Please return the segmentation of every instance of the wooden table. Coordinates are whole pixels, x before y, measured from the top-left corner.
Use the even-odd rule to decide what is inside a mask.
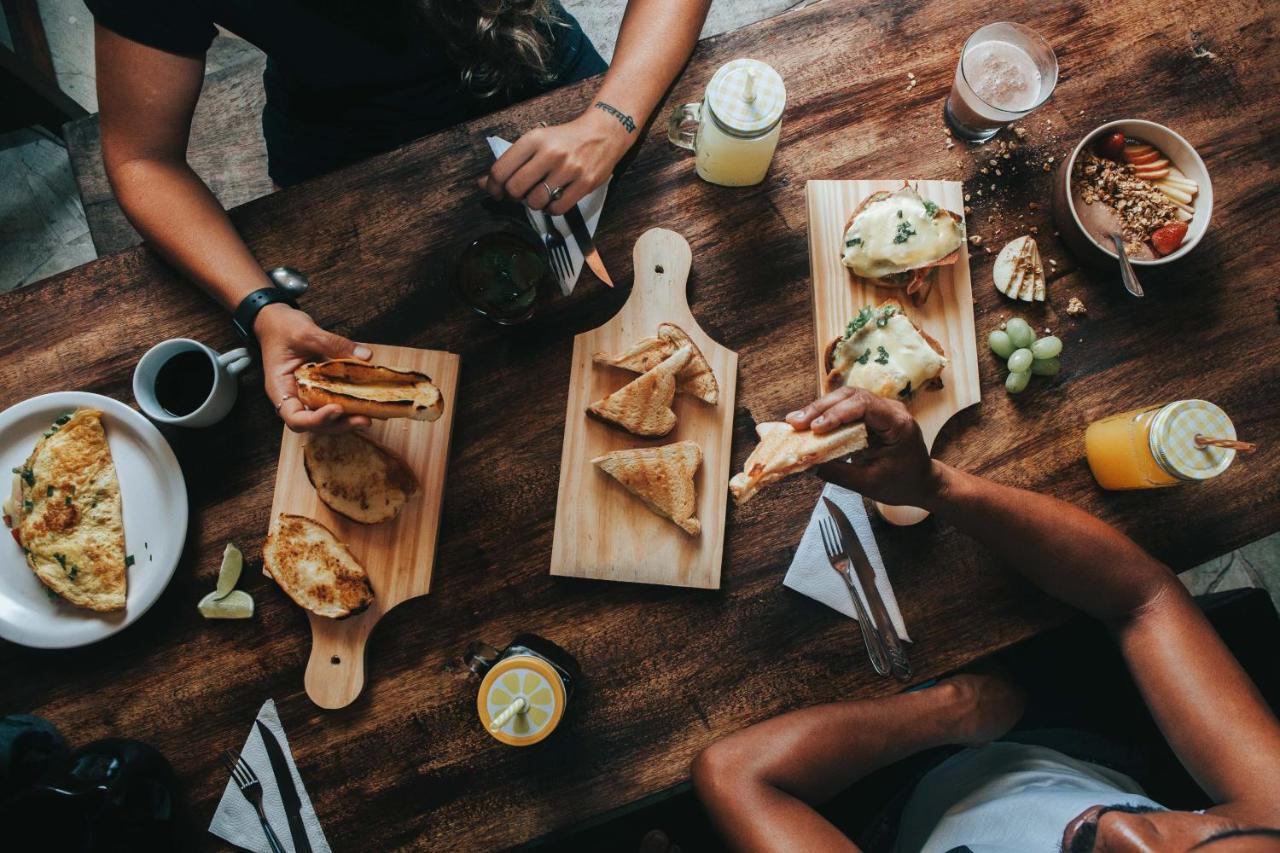
[[[306,616],[252,569],[242,582],[259,603],[253,622],[207,623],[195,613],[228,539],[257,555],[266,531],[280,427],[267,400],[251,385],[222,427],[171,437],[188,479],[192,517],[187,554],[165,595],[134,627],[92,648],[55,653],[0,646],[0,708],[46,715],[79,744],[112,733],[146,739],[169,756],[187,789],[193,821],[191,848],[215,845],[203,832],[226,778],[215,755],[241,743],[261,702],[275,698],[318,812],[336,849],[488,849],[525,841],[682,782],[693,754],[717,737],[790,708],[843,697],[884,695],[898,688],[872,674],[850,622],[779,585],[820,487],[797,477],[730,515],[721,591],[702,592],[551,578],[548,569],[572,334],[606,320],[626,296],[587,280],[539,324],[503,331],[469,315],[448,287],[453,253],[488,219],[473,184],[490,160],[483,136],[571,118],[591,97],[586,84],[437,135],[348,170],[241,207],[232,216],[265,267],[286,263],[308,271],[315,285],[305,304],[319,321],[359,340],[448,348],[464,358],[434,589],[388,615],[371,641],[369,682],[362,698],[340,713],[320,712],[301,692],[308,640]],[[716,67],[741,54],[769,61],[790,89],[781,148],[764,185],[732,191],[696,180],[691,159],[665,143],[659,121],[611,192],[599,243],[616,281],[629,283],[632,242],[657,223],[684,233],[694,249],[691,306],[705,330],[741,354],[733,461],[739,465],[753,445],[753,420],[776,417],[814,396],[803,183],[808,179],[891,176],[964,179],[974,194],[969,229],[995,245],[1036,225],[1045,257],[1057,260],[1048,307],[1028,313],[1068,341],[1060,380],[1008,398],[996,362],[982,355],[983,402],[952,421],[935,448],[940,458],[1010,484],[1052,493],[1103,515],[1180,570],[1280,528],[1280,390],[1274,172],[1280,121],[1273,94],[1280,77],[1274,19],[1259,2],[1047,2],[1031,21],[1058,48],[1063,77],[1051,102],[1023,123],[1029,135],[998,176],[979,173],[993,149],[946,148],[941,113],[960,45],[979,22],[1001,19],[1000,3],[829,0],[703,43],[663,107],[697,99]],[[1050,235],[1048,158],[1061,159],[1085,130],[1126,115],[1165,121],[1197,145],[1214,177],[1218,206],[1206,241],[1168,277],[1146,276],[1146,301],[1129,300],[1115,275],[1081,271]],[[53,389],[91,389],[131,402],[130,373],[139,354],[159,339],[186,334],[223,348],[235,343],[226,315],[140,247],[0,298],[0,407]],[[930,520],[915,529],[877,529],[913,638],[915,671],[925,679],[1032,635],[1068,616],[953,530]],[[1203,396],[1221,404],[1262,450],[1210,486],[1109,495],[1095,488],[1081,454],[1084,425],[1127,406]],[[571,649],[588,675],[563,731],[542,747],[516,752],[489,739],[474,719],[475,679],[460,666],[460,652],[475,637],[502,644],[519,630],[538,631]],[[972,265],[980,334],[1011,310],[990,284],[990,256],[977,251]],[[1061,312],[1072,295],[1088,304],[1088,319],[1070,320]]]

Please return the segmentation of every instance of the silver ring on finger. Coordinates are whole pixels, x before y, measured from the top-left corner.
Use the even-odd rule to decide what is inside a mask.
[[[542,183],[548,194],[550,203],[557,201],[562,197],[565,187],[552,187],[545,182]]]
[[[289,394],[285,394],[281,399],[275,406],[276,412],[279,413],[281,409],[286,402],[291,399],[295,399],[295,395]]]

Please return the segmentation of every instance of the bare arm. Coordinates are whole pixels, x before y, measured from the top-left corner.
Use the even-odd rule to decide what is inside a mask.
[[[865,420],[874,446],[853,462],[823,466],[822,477],[877,499],[925,507],[987,546],[1013,568],[1051,595],[1105,622],[1112,630],[1149,708],[1181,762],[1213,798],[1221,803],[1256,804],[1271,809],[1280,808],[1280,788],[1274,784],[1274,768],[1280,766],[1280,726],[1249,679],[1170,570],[1113,527],[1063,501],[1001,485],[930,460],[915,423],[903,405],[844,388],[787,417],[794,426],[826,431],[846,422]]]
[[[173,54],[132,41],[101,26],[95,26],[96,65],[104,164],[113,189],[129,220],[160,255],[230,311],[247,295],[272,283],[233,226],[218,200],[187,163],[186,152],[192,117],[203,82],[204,57]],[[367,419],[345,417],[336,405],[309,412],[297,399],[292,371],[309,357],[368,356],[368,350],[316,326],[305,313],[277,303],[262,310],[255,321],[255,332],[261,346],[266,390],[273,403],[286,402],[278,408],[287,424],[295,430],[339,429],[368,423]]]
[[[597,93],[580,117],[567,124],[532,130],[526,133],[495,163],[480,185],[496,199],[507,198],[525,201],[530,207],[561,214],[608,178],[620,159],[635,142],[641,129],[692,52],[711,0],[629,0],[623,18],[612,63]],[[551,204],[545,185],[565,189],[562,198]]]

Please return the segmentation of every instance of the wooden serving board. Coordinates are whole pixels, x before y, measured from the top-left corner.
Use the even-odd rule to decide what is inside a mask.
[[[980,394],[973,301],[967,242],[961,247],[957,263],[939,268],[932,292],[923,306],[914,306],[900,289],[875,287],[857,283],[842,262],[844,229],[853,211],[862,200],[876,191],[901,189],[904,180],[808,181],[807,186],[810,261],[814,298],[815,345],[819,392],[823,390],[825,376],[824,355],[829,342],[840,336],[860,308],[895,296],[903,303],[910,317],[942,346],[950,362],[941,375],[943,389],[920,391],[910,405],[929,449],[944,424],[957,412],[980,401]],[[921,196],[963,216],[963,184],[952,181],[911,181]],[[926,511],[912,507],[876,506],[889,522],[903,525],[914,524],[928,516]]]
[[[397,604],[429,592],[433,568],[460,365],[460,356],[447,352],[371,344],[374,361],[389,367],[419,371],[430,376],[443,395],[444,411],[434,423],[406,419],[374,420],[368,435],[401,457],[417,475],[422,490],[404,506],[398,518],[382,524],[366,525],[351,521],[329,509],[318,497],[305,472],[303,458],[306,436],[284,429],[271,516],[273,530],[281,513],[297,514],[317,520],[331,529],[366,569],[376,598],[363,613],[339,620],[309,614],[312,633],[312,649],[305,675],[306,692],[319,707],[334,709],[344,707],[358,696],[364,684],[365,642],[380,618]]]
[[[713,589],[719,588],[731,459],[730,452],[738,354],[717,344],[698,326],[688,306],[686,288],[692,260],[689,245],[678,233],[653,228],[642,235],[633,250],[635,280],[629,299],[617,315],[600,327],[575,336],[551,563],[552,575]],[[620,353],[640,338],[654,336],[662,322],[675,323],[692,338],[708,361],[719,385],[719,403],[713,406],[679,392],[672,405],[679,422],[668,436],[656,439],[637,437],[588,417],[585,408],[634,379],[637,374],[592,362],[594,352]],[[659,446],[682,440],[697,441],[704,459],[695,477],[701,533],[691,537],[667,519],[651,512],[640,500],[590,462],[595,456],[618,449]]]

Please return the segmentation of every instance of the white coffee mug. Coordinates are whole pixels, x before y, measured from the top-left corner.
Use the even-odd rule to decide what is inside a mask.
[[[208,427],[220,421],[229,413],[237,398],[238,392],[237,376],[252,363],[248,349],[238,348],[223,354],[195,340],[176,337],[153,346],[140,360],[133,374],[133,390],[136,401],[144,414],[151,419],[160,423],[193,428]],[[161,368],[174,357],[186,351],[200,351],[210,359],[213,372],[213,385],[207,397],[194,411],[182,416],[176,416],[165,410],[156,396],[156,381]]]

